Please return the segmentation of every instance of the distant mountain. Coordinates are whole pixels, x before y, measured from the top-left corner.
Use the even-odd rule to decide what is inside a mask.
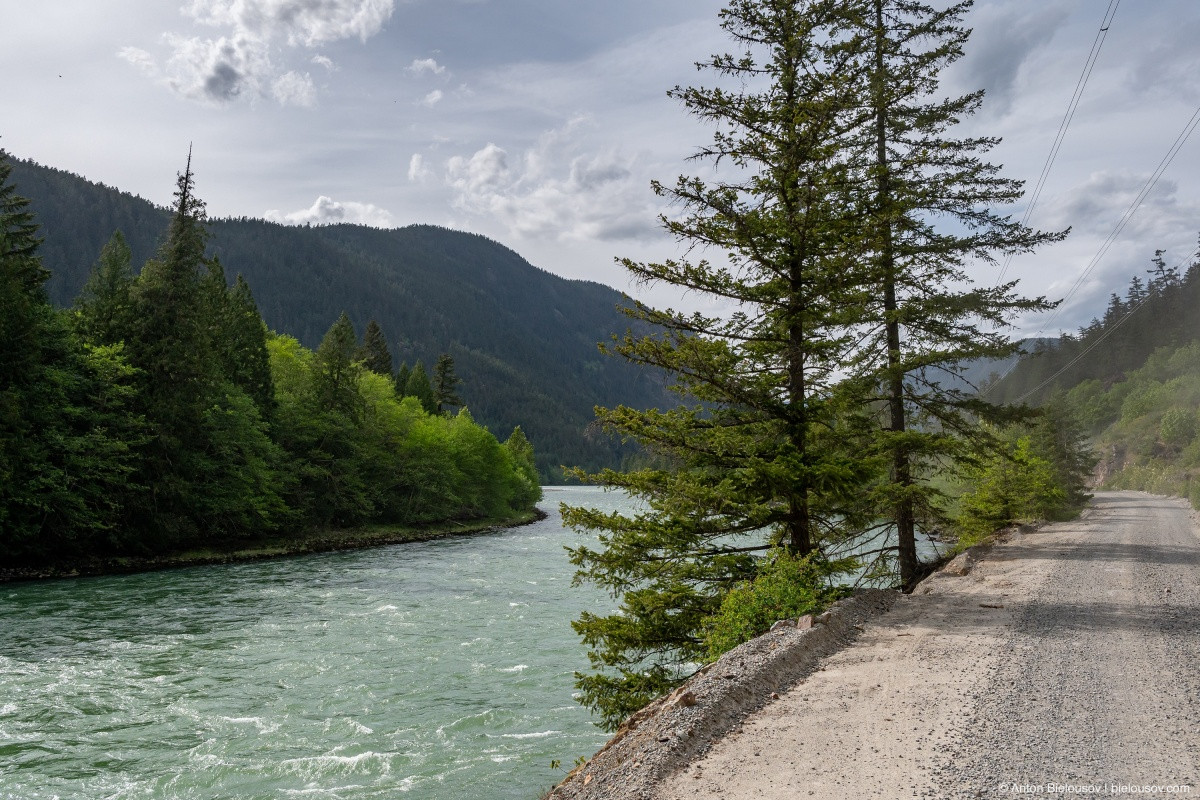
[[[396,362],[421,360],[429,370],[440,352],[450,352],[463,383],[460,393],[474,417],[503,440],[519,424],[534,444],[543,481],[561,481],[560,465],[594,468],[617,465],[626,454],[626,446],[590,429],[594,406],[623,404],[646,408],[673,404],[661,375],[600,354],[596,344],[629,327],[629,320],[615,309],[623,300],[621,293],[597,283],[564,279],[531,265],[512,250],[481,236],[420,224],[390,231],[351,225],[293,227],[247,218],[212,221],[210,251],[220,258],[231,280],[238,272],[247,277],[267,325],[313,348],[344,309],[361,334],[370,318],[380,322]],[[146,200],[60,170],[13,158],[13,178],[19,194],[30,199],[45,238],[41,254],[52,275],[47,287],[56,306],[72,304],[105,242],[118,228],[128,238],[136,268],[155,253],[169,213]]]

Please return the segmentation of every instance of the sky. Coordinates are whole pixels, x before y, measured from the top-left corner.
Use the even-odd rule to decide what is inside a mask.
[[[649,186],[697,170],[688,158],[712,133],[665,94],[673,86],[712,82],[694,63],[731,47],[716,19],[722,3],[711,0],[252,0],[0,0],[0,74],[7,76],[0,111],[0,146],[14,155],[57,167],[166,205],[191,146],[198,191],[212,216],[258,216],[289,224],[354,222],[391,228],[423,222],[483,234],[514,249],[535,265],[564,277],[596,280],[660,304],[710,308],[709,300],[631,284],[615,257],[649,261],[678,256],[682,250],[658,228],[658,214],[669,211]],[[1017,320],[1020,335],[1052,335],[1084,325],[1162,248],[1170,265],[1190,259],[1200,228],[1200,134],[1188,141],[1100,260],[1101,248],[1200,104],[1200,4],[1194,0],[1120,0],[1076,113],[1029,220],[1043,230],[1073,229],[1067,240],[1013,260],[1006,272],[1025,294],[1069,299],[1056,314]],[[978,0],[966,21],[974,30],[964,58],[943,74],[945,92],[987,91],[983,109],[962,124],[962,133],[1003,137],[988,159],[1034,188],[1112,0]],[[994,283],[1001,267],[984,263],[970,267],[976,282]],[[1005,210],[1020,219],[1028,212],[1027,200]]]

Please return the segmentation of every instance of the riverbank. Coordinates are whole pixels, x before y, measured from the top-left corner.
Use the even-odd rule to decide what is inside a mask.
[[[36,567],[0,567],[0,583],[147,572],[185,567],[258,561],[325,552],[359,549],[453,537],[476,535],[529,524],[547,518],[544,511],[535,509],[514,517],[442,522],[423,526],[400,526],[378,525],[346,530],[322,530],[258,538],[252,541],[239,541],[155,556],[119,556],[70,559],[51,565]]]

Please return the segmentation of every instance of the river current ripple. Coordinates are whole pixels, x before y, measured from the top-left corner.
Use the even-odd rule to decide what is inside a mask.
[[[580,537],[563,529],[556,509],[560,501],[616,509],[629,501],[590,487],[549,488],[542,506],[551,516],[536,524],[479,536],[245,564],[192,568],[133,575],[0,586],[0,799],[56,800],[346,798],[535,798],[563,775],[549,764],[594,752],[606,738],[573,698],[573,672],[587,668],[584,650],[569,623],[584,607],[606,613],[614,603],[594,590],[570,587],[573,569],[563,549]]]

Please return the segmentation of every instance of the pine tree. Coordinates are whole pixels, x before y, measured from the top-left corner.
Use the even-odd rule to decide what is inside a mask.
[[[352,420],[361,419],[362,401],[358,388],[358,380],[362,370],[356,336],[348,316],[343,312],[325,335],[315,354],[313,366],[314,387],[318,407],[326,411],[335,411],[345,415]]]
[[[127,503],[141,488],[131,477],[138,464],[137,448],[145,441],[140,418],[129,412],[131,370],[117,347],[93,348],[76,341],[63,317],[51,308],[43,285],[48,276],[37,253],[40,241],[28,201],[17,195],[9,180],[11,170],[6,154],[0,151],[0,556],[4,561],[39,563],[70,558],[128,538],[124,518]]]
[[[266,343],[267,331],[249,285],[240,273],[226,293],[226,316],[228,323],[222,338],[227,377],[253,400],[263,418],[269,420],[276,406],[275,392]]]
[[[854,120],[852,153],[867,196],[864,210],[865,238],[848,241],[851,249],[864,249],[873,263],[876,301],[864,308],[859,367],[866,370],[876,398],[887,407],[879,445],[891,463],[891,476],[879,494],[886,515],[892,518],[897,534],[900,583],[910,587],[918,576],[915,542],[915,520],[935,513],[935,491],[920,478],[932,461],[969,459],[964,440],[975,450],[991,438],[977,419],[1004,420],[1012,414],[940,379],[972,361],[1008,357],[1020,347],[1004,334],[1014,315],[1053,308],[1044,298],[1026,299],[1014,294],[1015,281],[992,288],[973,286],[964,268],[971,259],[992,263],[995,253],[1023,253],[1066,234],[1036,232],[995,211],[1021,198],[1022,183],[998,176],[998,168],[980,159],[998,140],[984,137],[953,139],[948,130],[980,107],[982,91],[946,100],[939,95],[938,73],[960,57],[969,32],[960,25],[970,0],[939,10],[913,0],[861,0],[848,6],[852,35],[846,40],[868,87],[867,113]],[[946,219],[952,224],[934,227],[934,219]]]
[[[454,372],[454,364],[451,356],[445,353],[440,355],[435,365],[432,386],[436,410],[436,413],[441,414],[447,412],[449,408],[463,406],[463,402],[457,393],[456,388],[461,382]]]
[[[395,374],[394,383],[394,387],[396,396],[402,398],[406,396],[407,384],[411,375],[411,371],[406,363],[402,362],[401,363]]]
[[[635,305],[629,315],[655,332],[641,338],[628,333],[609,349],[636,363],[668,371],[687,405],[671,411],[599,410],[604,425],[643,444],[662,466],[626,472],[606,471],[589,479],[628,491],[646,507],[636,516],[565,507],[564,518],[571,527],[599,533],[601,548],[579,547],[570,554],[580,580],[600,585],[621,598],[620,612],[606,616],[585,613],[573,625],[583,638],[596,673],[576,676],[583,702],[601,713],[606,728],[683,678],[684,665],[705,659],[702,631],[734,584],[755,574],[754,552],[766,552],[774,543],[821,562],[825,547],[855,533],[863,522],[855,506],[875,468],[855,447],[864,423],[841,400],[837,369],[851,342],[852,314],[866,302],[854,281],[858,257],[844,243],[854,232],[853,173],[844,154],[846,117],[864,102],[842,42],[827,34],[842,22],[840,3],[734,0],[722,13],[722,25],[745,53],[715,56],[704,65],[743,88],[677,88],[671,92],[693,115],[716,126],[713,142],[696,155],[728,170],[709,180],[683,176],[671,188],[655,183],[655,190],[684,210],[680,218],[664,219],[664,227],[681,242],[718,252],[717,261],[621,262],[641,282],[664,282],[734,304],[729,316],[709,317]]]
[[[361,359],[365,368],[375,373],[391,377],[393,365],[392,356],[388,348],[386,339],[378,323],[373,318],[368,324],[364,333],[360,354]]]

